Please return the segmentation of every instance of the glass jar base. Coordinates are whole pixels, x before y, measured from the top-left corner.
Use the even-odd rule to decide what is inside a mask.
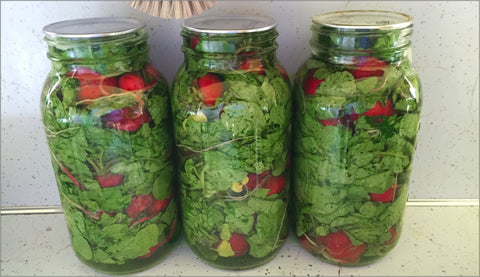
[[[198,257],[199,257],[202,262],[216,268],[227,270],[245,270],[250,269],[261,266],[269,262],[275,258],[280,251],[281,247],[271,253],[267,256],[262,258],[255,258],[248,255],[248,254],[241,257],[235,257],[225,258],[219,257],[214,261],[203,258],[199,252],[190,247],[192,251]]]
[[[304,248],[305,252],[306,251],[323,262],[334,265],[338,266],[347,267],[360,267],[365,266],[376,263],[377,262],[389,254],[398,242],[398,239],[388,245],[388,250],[384,252],[374,256],[360,256],[357,262],[349,263],[342,262],[329,258],[326,257],[320,253],[310,250]]]
[[[124,264],[109,264],[93,262],[85,259],[79,255],[75,252],[76,257],[83,263],[98,272],[111,275],[127,275],[137,273],[151,268],[159,264],[165,260],[175,248],[176,243],[181,233],[178,225],[174,229],[174,234],[167,243],[157,249],[153,255],[147,258],[141,259],[136,259],[131,261]]]

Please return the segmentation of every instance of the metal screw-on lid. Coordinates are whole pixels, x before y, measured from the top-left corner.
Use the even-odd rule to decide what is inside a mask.
[[[221,34],[236,33],[247,33],[264,31],[272,29],[276,27],[276,23],[274,19],[268,17],[258,16],[246,16],[231,15],[227,16],[200,16],[187,19],[182,23],[182,27],[191,31],[197,32]]]
[[[409,15],[403,13],[387,11],[365,10],[353,10],[349,11],[331,12],[317,15],[312,18],[313,23],[318,24],[322,26],[340,29],[370,29],[385,30],[400,29],[408,27],[412,24],[413,18]]]
[[[58,37],[67,38],[90,38],[112,36],[125,34],[137,31],[145,26],[145,24],[133,18],[113,17],[101,17],[99,18],[88,18],[64,21],[53,23],[48,25],[43,28],[43,31],[47,38],[54,38]]]

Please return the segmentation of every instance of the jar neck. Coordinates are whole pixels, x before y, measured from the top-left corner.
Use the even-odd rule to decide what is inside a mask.
[[[353,63],[354,57],[371,56],[379,58],[388,63],[395,63],[406,59],[410,59],[410,38],[412,31],[411,26],[402,28],[385,30],[379,29],[363,29],[331,28],[319,25],[314,23],[311,28],[312,32],[312,38],[310,42],[313,56],[331,63],[338,64]]]
[[[276,29],[272,29],[264,31],[245,33],[210,33],[194,32],[184,28],[181,33],[183,40],[182,50],[187,58],[199,59],[220,60],[246,59],[258,56],[266,57],[274,55],[278,45],[275,40],[278,36]]]
[[[148,35],[144,28],[131,33],[113,36],[90,38],[81,38],[71,39],[58,37],[45,39],[48,45],[48,50],[47,57],[51,60],[54,70],[58,72],[66,72],[70,67],[81,66],[90,67],[96,71],[103,74],[114,73],[125,71],[140,70],[149,60],[149,46],[147,42]]]

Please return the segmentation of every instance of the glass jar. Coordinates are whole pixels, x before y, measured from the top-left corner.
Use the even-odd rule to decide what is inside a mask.
[[[421,105],[420,82],[411,62],[410,45],[412,18],[405,14],[383,11],[347,11],[322,14],[313,17],[311,46],[313,55],[298,69],[294,87],[296,110],[295,116],[294,199],[296,222],[296,233],[303,247],[319,259],[328,263],[346,266],[358,266],[372,263],[388,253],[398,241],[402,227],[402,220],[408,195],[408,185],[416,143]]]
[[[169,253],[179,233],[178,204],[174,193],[173,140],[171,121],[169,114],[168,84],[150,62],[146,31],[143,24],[136,20],[128,18],[90,18],[53,23],[44,27],[45,39],[48,45],[48,56],[53,66],[45,82],[41,98],[41,112],[66,223],[71,236],[73,250],[81,261],[99,271],[111,274],[126,274],[140,271],[159,263]]]
[[[242,269],[251,268],[265,263],[274,257],[284,243],[288,233],[287,220],[287,208],[289,184],[288,177],[288,161],[291,108],[291,91],[288,77],[275,56],[277,45],[275,40],[278,35],[273,19],[254,16],[202,16],[185,20],[182,28],[184,62],[174,78],[172,104],[176,144],[180,159],[180,184],[183,218],[186,241],[194,253],[205,262],[213,266],[226,269]]]

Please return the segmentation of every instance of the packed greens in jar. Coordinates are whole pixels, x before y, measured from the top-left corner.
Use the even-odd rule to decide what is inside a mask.
[[[420,83],[409,57],[410,21],[404,22],[406,15],[377,12],[351,12],[321,15],[314,18],[312,42],[313,54],[298,70],[294,90],[296,106],[294,140],[294,199],[296,219],[296,234],[304,248],[324,261],[335,264],[354,266],[372,263],[388,253],[397,243],[402,227],[402,219],[408,195],[408,185],[416,143],[421,104]],[[363,20],[370,21],[363,26],[355,26]],[[383,26],[389,19],[392,25]]]
[[[237,25],[235,31],[230,33],[219,30],[196,30],[192,27],[209,21],[207,16],[204,22],[202,17],[199,22],[186,21],[182,31],[185,60],[174,79],[172,103],[176,144],[180,158],[180,181],[183,218],[186,240],[193,252],[208,264],[225,269],[243,269],[261,265],[274,257],[284,243],[288,233],[287,212],[289,183],[288,179],[291,105],[290,85],[287,75],[275,56],[277,34],[273,25],[263,30],[239,32]],[[258,17],[213,17],[214,25],[228,28],[229,24],[241,24],[250,20],[266,20]]]
[[[53,67],[44,84],[41,102],[41,111],[54,171],[67,226],[71,235],[72,247],[79,259],[97,270],[113,274],[125,274],[140,271],[156,264],[167,254],[179,232],[177,212],[177,202],[174,191],[173,142],[169,112],[168,85],[165,80],[150,62],[148,54],[147,33],[138,22],[127,19],[106,18],[60,22],[44,28],[49,49],[48,54]],[[88,32],[95,28],[103,30],[104,26],[112,28],[112,33],[96,36]],[[127,30],[124,35],[113,33],[118,25]],[[86,24],[86,33],[76,33],[72,26],[80,28]],[[62,30],[70,30],[74,33],[64,34]]]

